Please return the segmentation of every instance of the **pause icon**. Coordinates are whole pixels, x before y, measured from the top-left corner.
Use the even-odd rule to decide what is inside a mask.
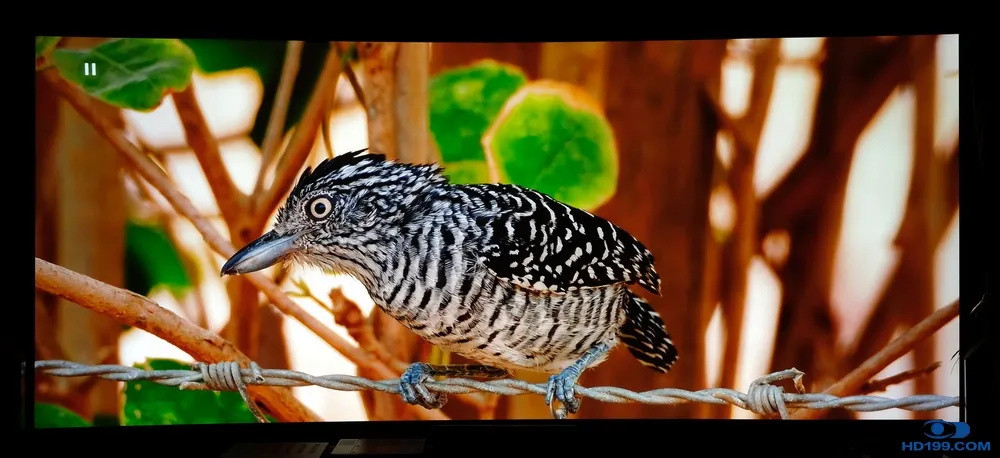
[[[97,72],[96,67],[96,63],[85,63],[84,72],[85,76],[96,76]]]

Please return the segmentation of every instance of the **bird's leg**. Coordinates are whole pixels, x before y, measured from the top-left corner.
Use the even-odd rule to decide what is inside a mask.
[[[401,396],[406,403],[420,405],[429,409],[441,408],[447,400],[446,393],[432,393],[422,384],[433,376],[503,378],[510,375],[506,370],[486,365],[433,365],[425,363],[413,363],[408,367],[399,380]]]
[[[582,371],[610,349],[609,344],[602,343],[589,348],[581,358],[558,374],[553,375],[549,378],[546,397],[545,399],[546,405],[552,406],[553,397],[557,399],[564,404],[569,413],[573,413],[577,412],[580,406],[580,402],[575,396],[575,387]]]

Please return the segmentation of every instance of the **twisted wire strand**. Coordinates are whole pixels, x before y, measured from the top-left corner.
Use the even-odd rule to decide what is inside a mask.
[[[694,391],[672,388],[663,388],[640,392],[610,386],[594,387],[576,386],[577,395],[603,402],[675,405],[696,402],[712,404],[730,404],[763,416],[789,418],[788,409],[799,408],[819,410],[837,408],[868,412],[897,408],[912,411],[929,411],[959,405],[960,397],[937,395],[914,395],[896,399],[879,396],[861,395],[841,397],[820,393],[803,393],[802,372],[794,368],[766,375],[754,381],[746,393],[727,388],[710,388]],[[193,364],[193,370],[147,370],[121,365],[88,365],[59,360],[36,361],[35,369],[49,375],[66,377],[95,376],[114,381],[148,380],[159,384],[187,389],[202,389],[222,391],[238,391],[259,421],[267,421],[259,408],[249,397],[247,385],[287,386],[316,386],[339,391],[380,391],[393,394],[400,392],[398,379],[378,381],[356,376],[337,374],[318,376],[286,369],[260,369],[255,362],[244,369],[235,362],[208,364],[199,362]],[[509,396],[531,394],[545,396],[546,384],[533,384],[519,379],[504,379],[484,381],[460,378],[452,378],[438,381],[429,381],[424,384],[429,391],[451,394],[482,392]],[[797,393],[785,393],[783,388],[772,383],[792,379]]]

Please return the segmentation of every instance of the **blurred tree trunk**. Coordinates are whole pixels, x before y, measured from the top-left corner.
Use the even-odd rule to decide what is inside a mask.
[[[285,316],[277,309],[269,305],[266,300],[259,306],[260,318],[259,353],[257,361],[262,367],[279,368],[285,368],[290,367],[283,326]]]
[[[530,80],[539,78],[540,67],[541,43],[434,43],[431,50],[430,72],[432,75],[444,70],[454,67],[467,65],[482,59],[492,59],[497,61],[514,65],[520,68]]]
[[[116,286],[124,286],[124,259],[125,201],[120,172],[120,156],[77,112],[60,100],[54,139],[56,194],[55,220],[56,264]],[[114,320],[60,299],[54,313],[56,338],[67,359],[84,364],[113,364],[118,362],[117,346],[122,327]],[[117,383],[105,381],[87,384],[87,378],[67,379],[71,389],[88,399],[80,414],[90,418],[96,415],[119,415]],[[120,113],[116,108],[102,104],[100,109],[121,122]],[[92,46],[91,39],[81,39],[68,45]],[[89,392],[80,387],[89,386]]]
[[[390,158],[412,163],[426,163],[434,159],[428,125],[427,103],[430,45],[426,43],[360,43],[358,49],[364,75],[363,88],[368,107],[369,143],[372,151],[385,154]],[[416,362],[426,350],[427,343],[376,307],[369,316],[376,336],[395,357],[405,362]],[[364,392],[362,398],[371,420],[417,419],[407,411],[399,396],[395,394]],[[375,375],[359,368],[359,375],[369,377]]]
[[[607,75],[608,43],[604,42],[572,42],[568,43],[544,43],[540,45],[541,51],[539,78],[557,80],[573,84],[582,88],[594,98],[600,106],[604,105]]]
[[[706,246],[709,229],[707,208],[715,155],[716,119],[703,91],[718,92],[725,41],[692,41],[688,42],[618,42],[609,44],[607,82],[622,81],[628,84],[609,84],[606,89],[606,113],[615,133],[620,159],[620,169],[616,194],[596,213],[622,227],[640,240],[653,252],[662,281],[660,297],[644,294],[663,317],[680,354],[680,359],[669,374],[659,374],[641,365],[623,348],[613,352],[609,360],[594,370],[586,372],[580,382],[585,385],[615,385],[634,390],[674,387],[694,390],[704,388],[704,334],[709,312],[703,301]],[[691,417],[701,410],[691,405],[669,407],[637,404],[611,404],[590,401],[583,403],[580,417],[623,417],[642,418]]]
[[[58,95],[53,91],[35,90],[35,145],[35,256],[50,262],[56,262],[56,207],[57,199],[56,156],[54,150],[59,112]],[[35,289],[34,342],[36,359],[66,359],[57,339],[53,314],[57,306],[57,297]],[[55,400],[68,395],[69,380],[37,373],[35,379],[35,397],[37,402],[56,402],[75,411],[83,411],[86,399],[81,397],[65,399],[72,402],[59,402]],[[36,85],[45,85],[44,80],[36,76]]]
[[[778,271],[782,286],[781,306],[771,370],[780,370],[795,367],[806,372],[809,392],[835,382],[838,366],[834,352],[835,332],[829,304],[834,258],[841,228],[844,199],[850,167],[858,138],[897,86],[905,81],[909,73],[909,38],[897,38],[886,43],[874,38],[829,38],[826,44],[826,56],[821,66],[821,81],[810,141],[801,159],[762,204],[762,235],[773,229],[784,228],[790,233],[791,244],[787,261]]]
[[[935,166],[934,142],[936,102],[936,36],[913,37],[911,63],[911,69],[915,91],[914,160],[907,211],[920,215],[906,233],[901,233],[897,244],[913,254],[912,262],[902,265],[903,269],[914,270],[911,274],[914,280],[909,290],[913,300],[908,308],[909,321],[915,324],[935,311],[934,267],[937,244],[934,235],[935,231],[943,233],[951,213],[944,214],[943,169]],[[934,362],[937,337],[932,334],[914,348],[914,368],[928,367]],[[914,379],[916,393],[935,393],[935,379],[932,375]],[[914,418],[929,419],[936,418],[936,411],[914,412]]]
[[[226,284],[227,293],[231,304],[231,317],[222,332],[222,336],[232,342],[252,360],[257,360],[260,356],[261,316],[261,307],[259,307],[259,292],[247,279],[236,276],[230,279]],[[253,239],[236,236],[233,241],[234,246],[241,247],[249,243]]]
[[[758,202],[754,185],[755,166],[759,141],[768,112],[776,74],[780,58],[780,39],[765,39],[756,41],[754,48],[752,80],[747,110],[729,129],[733,144],[734,156],[727,175],[727,184],[731,191],[735,202],[736,216],[734,228],[723,248],[721,266],[720,296],[725,327],[725,338],[721,362],[720,387],[737,389],[744,388],[735,386],[738,363],[741,359],[741,343],[749,268],[752,260],[759,250],[760,237],[757,232]],[[733,406],[721,405],[712,407],[712,417],[729,418]]]
[[[950,156],[942,157],[934,153],[935,53],[935,37],[917,37],[914,41],[912,60],[915,94],[915,128],[914,159],[906,209],[894,242],[901,253],[895,270],[889,278],[855,344],[841,360],[840,376],[845,375],[886,345],[897,331],[915,324],[934,311],[933,269],[936,249],[945,233],[950,220],[958,209],[958,150]],[[914,350],[914,368],[928,367],[933,361],[934,336]],[[922,377],[915,380],[917,393],[934,393],[933,377]],[[919,413],[917,418],[931,418],[935,412]]]

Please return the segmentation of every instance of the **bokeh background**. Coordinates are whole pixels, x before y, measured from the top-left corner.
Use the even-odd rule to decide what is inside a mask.
[[[611,186],[589,209],[628,230],[653,251],[663,283],[662,297],[647,297],[664,317],[681,355],[674,371],[661,376],[641,366],[622,348],[580,380],[584,386],[612,385],[630,389],[729,387],[744,391],[756,377],[792,366],[804,371],[808,391],[821,392],[922,318],[958,299],[958,35],[937,36],[588,43],[411,43],[396,45],[397,79],[429,88],[428,95],[409,99],[399,115],[399,142],[420,142],[426,153],[401,160],[442,161],[441,133],[455,127],[434,118],[435,84],[490,60],[540,88],[547,80],[571,84],[574,96],[611,129],[615,166],[600,186]],[[40,79],[36,89],[36,256],[148,297],[188,320],[231,339],[264,367],[295,369],[313,374],[358,373],[357,367],[297,321],[286,317],[252,290],[253,319],[233,300],[241,294],[233,279],[217,275],[224,259],[208,248],[198,231],[130,168],[95,130]],[[289,49],[300,55],[282,145],[288,144],[332,44],[183,39],[198,58],[191,84],[233,183],[244,194],[254,193],[262,163],[261,147]],[[193,359],[167,341],[40,292],[35,303],[36,357],[94,363],[147,364],[148,358]],[[348,340],[353,338],[328,310],[335,300],[352,301],[369,319],[379,339],[401,360],[460,361],[423,343],[379,314],[362,286],[353,279],[298,267],[268,271],[300,306]],[[353,73],[340,73],[307,164],[315,164],[330,155],[372,146],[384,150],[382,133],[371,126],[371,112],[385,95],[372,90],[384,75],[372,72],[369,45],[340,44]],[[172,96],[150,111],[105,107],[119,118],[130,139],[154,158],[192,202],[227,235],[229,231],[198,160],[189,145]],[[940,365],[927,374],[874,393],[892,397],[921,394],[959,395],[957,319],[875,377]],[[38,375],[35,400],[61,406],[89,421],[129,424],[123,384],[89,378],[63,379]],[[413,418],[394,397],[296,386],[294,395],[327,421]],[[754,414],[726,406],[689,405],[672,407],[605,403],[585,400],[579,418],[752,418]],[[490,408],[477,410],[455,399],[443,411],[452,418],[547,418],[549,414],[540,397],[483,398]],[[900,410],[865,413],[829,411],[824,418],[958,418],[957,408],[918,414]],[[63,37],[58,47],[87,49],[107,40]],[[464,181],[487,181],[492,178],[477,165],[469,171],[458,165]],[[517,373],[520,378],[542,382],[542,374]],[[488,99],[492,88],[480,85],[477,94]]]

